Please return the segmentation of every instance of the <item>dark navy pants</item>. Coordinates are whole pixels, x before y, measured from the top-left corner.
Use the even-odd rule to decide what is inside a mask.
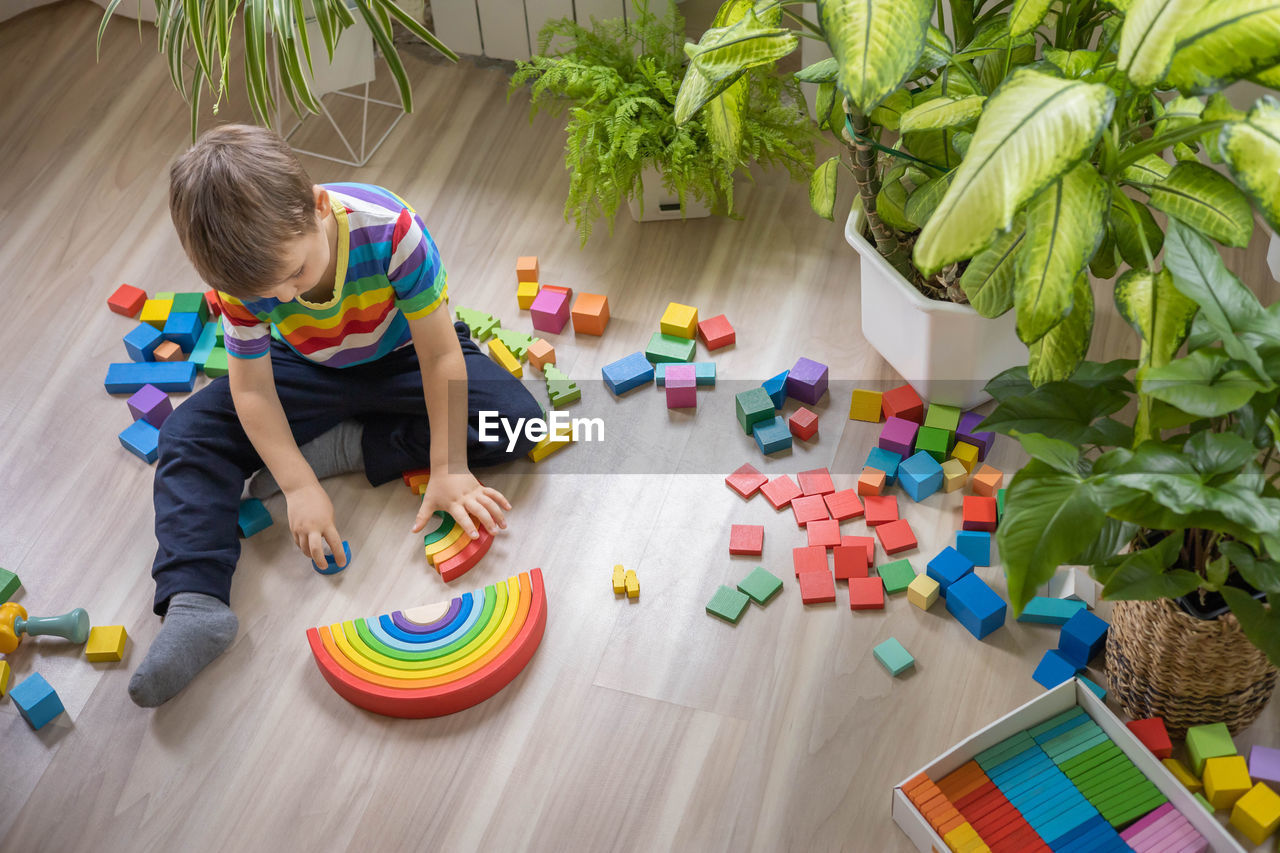
[[[228,603],[232,577],[240,552],[237,524],[239,505],[245,479],[263,466],[261,460],[239,423],[226,377],[214,380],[177,407],[162,425],[154,487],[155,527],[158,549],[152,571],[156,584],[154,611],[163,616],[172,595],[181,592],[201,592]],[[404,347],[376,361],[347,368],[328,368],[308,361],[281,342],[273,340],[270,353],[276,389],[296,442],[301,446],[349,418],[363,423],[363,452],[367,477],[374,486],[399,478],[402,472],[429,465],[430,432],[418,360],[413,346]],[[526,454],[534,444],[522,436],[509,454],[505,434],[498,442],[480,443],[477,412],[492,411],[507,419],[543,417],[539,404],[522,384],[481,352],[461,322],[455,324],[467,368],[469,402],[468,455],[470,467],[488,467]]]

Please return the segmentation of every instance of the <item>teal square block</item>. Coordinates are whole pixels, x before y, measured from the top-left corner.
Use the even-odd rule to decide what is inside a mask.
[[[940,464],[946,461],[949,453],[951,443],[950,436],[946,430],[933,427],[921,426],[917,433],[915,448],[916,452],[927,452]]]
[[[878,662],[893,676],[897,676],[914,666],[915,659],[896,638],[891,638],[874,647],[873,654]]]
[[[762,567],[757,567],[748,576],[738,583],[738,590],[748,596],[758,604],[763,605],[767,603],[783,589],[783,581],[775,575]]]
[[[738,622],[749,603],[748,595],[722,584],[706,607],[706,612],[734,624]]]
[[[762,386],[738,393],[735,398],[737,419],[745,434],[752,435],[754,427],[757,423],[772,421],[775,417],[775,409],[772,401],[767,392]]]
[[[645,351],[645,357],[652,363],[682,363],[692,361],[696,348],[696,344],[694,340],[664,334],[660,332],[654,332]]]
[[[907,559],[900,559],[878,567],[877,571],[883,582],[886,593],[897,593],[906,590],[916,576],[916,572]]]

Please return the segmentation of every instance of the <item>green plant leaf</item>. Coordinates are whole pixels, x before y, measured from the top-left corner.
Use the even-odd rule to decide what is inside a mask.
[[[1070,169],[1093,149],[1111,115],[1115,95],[1105,86],[1058,78],[1024,67],[1013,72],[986,104],[966,156],[958,168],[956,178],[939,206],[939,214],[926,224],[914,248],[915,265],[928,276],[949,263],[970,257],[990,243],[999,229],[1009,229],[1014,213],[1027,201]]]
[[[1166,81],[1184,92],[1202,93],[1215,91],[1239,78],[1263,71],[1280,63],[1280,0],[1217,0],[1201,7],[1179,32]]]
[[[918,229],[918,225],[906,217],[905,208],[908,196],[900,180],[901,174],[906,169],[900,167],[899,175],[895,178],[892,173],[884,178],[881,189],[876,198],[876,212],[885,223],[899,230],[910,232]]]
[[[1142,338],[1140,365],[1161,367],[1171,360],[1188,336],[1198,305],[1175,287],[1172,276],[1166,268],[1154,273],[1144,269],[1134,269],[1127,272],[1118,279],[1115,288],[1115,302],[1121,315]]]
[[[431,32],[416,18],[391,0],[375,0],[378,7],[388,15],[407,29],[415,36],[433,49],[452,62],[458,62],[458,55]]]
[[[836,181],[839,165],[839,157],[831,157],[814,171],[809,186],[809,198],[812,209],[819,215],[828,220],[833,220],[836,194]]]
[[[940,176],[931,179],[911,193],[908,198],[905,209],[905,214],[909,221],[922,225],[927,222],[937,209],[937,205],[951,183],[955,172],[948,172]]]
[[[907,76],[906,80],[913,80],[947,65],[952,59],[953,46],[949,38],[938,27],[928,26],[923,50],[915,67]],[[957,5],[952,5],[953,12],[957,11],[957,6],[972,0],[957,0]]]
[[[1063,76],[1071,78],[1081,78],[1093,73],[1094,69],[1098,66],[1101,56],[1097,51],[1089,50],[1067,50],[1045,46],[1043,52],[1044,58],[1062,71]]]
[[[1280,101],[1268,96],[1259,100],[1250,112],[1246,120],[1229,124],[1222,129],[1219,139],[1220,150],[1238,185],[1247,194],[1272,229],[1280,230]]]
[[[1125,556],[1104,583],[1103,596],[1110,600],[1151,600],[1163,598],[1176,598],[1194,591],[1200,584],[1200,577],[1193,572],[1180,569],[1167,572],[1177,558],[1184,540],[1184,530],[1174,530],[1154,546],[1131,553]]]
[[[1161,400],[1182,411],[1199,418],[1221,417],[1236,411],[1267,387],[1240,370],[1228,369],[1231,360],[1220,351],[1201,349],[1160,367],[1149,368],[1140,372],[1138,384],[1142,394]]]
[[[1080,452],[1077,445],[1058,439],[1035,433],[1026,434],[1016,432],[1011,435],[1017,439],[1029,456],[1039,460],[1055,470],[1074,476],[1082,473],[1080,469]]]
[[[1264,86],[1275,89],[1280,88],[1280,65],[1271,68],[1253,75],[1252,80],[1257,83]]]
[[[1183,445],[1182,451],[1187,456],[1202,478],[1212,478],[1222,474],[1227,474],[1237,471],[1258,457],[1258,451],[1251,442],[1236,434],[1228,432],[1216,433],[1206,430],[1202,430],[1192,434]]]
[[[1029,357],[1028,372],[1033,383],[1038,386],[1051,382],[1068,380],[1084,360],[1091,340],[1094,316],[1094,301],[1088,275],[1082,272],[1076,279],[1071,311],[1066,317],[1038,340],[1028,346]]]
[[[1134,0],[1124,18],[1117,56],[1117,66],[1126,72],[1130,80],[1141,89],[1149,89],[1163,78],[1172,60],[1176,36],[1190,17],[1203,7],[1203,0]]]
[[[697,44],[685,44],[685,53],[700,72],[713,83],[736,77],[748,69],[772,63],[794,51],[800,39],[791,28],[771,26],[760,20],[752,8],[746,8],[742,18],[726,26],[708,29]]]
[[[829,57],[808,66],[795,74],[795,79],[801,82],[812,83],[820,83],[835,82],[838,71],[838,65],[835,57]]]
[[[912,108],[901,116],[900,129],[903,133],[915,131],[949,128],[965,124],[977,118],[981,113],[986,97],[979,94],[960,98],[938,98]]]
[[[1111,558],[1131,542],[1138,531],[1137,526],[1114,519],[1107,519],[1099,533],[1084,550],[1077,554],[1068,561],[1068,565],[1084,565],[1093,566]]]
[[[1166,179],[1173,168],[1162,158],[1155,154],[1151,154],[1143,157],[1136,162],[1124,168],[1121,173],[1122,179],[1129,183],[1144,189],[1149,185],[1159,183]]]
[[[1011,35],[1016,36],[1030,33],[1037,28],[1044,19],[1051,5],[1051,0],[1013,0],[1009,15],[1009,30]]]
[[[904,88],[895,91],[881,102],[871,113],[869,118],[873,123],[891,130],[899,130],[901,115],[912,108],[912,95]]]
[[[1112,230],[1109,224],[1101,244],[1090,261],[1089,268],[1092,275],[1099,280],[1108,280],[1116,275],[1121,259],[1117,250]]]
[[[1136,269],[1147,268],[1150,263],[1142,242],[1144,237],[1152,259],[1158,256],[1163,246],[1164,233],[1145,204],[1130,198],[1117,198],[1124,193],[1119,187],[1112,187],[1109,215],[1116,246],[1124,262]],[[1138,221],[1134,221],[1135,214]]]
[[[1226,245],[1241,248],[1247,245],[1254,229],[1249,202],[1230,180],[1208,167],[1198,163],[1182,162],[1175,166],[1165,180],[1145,188],[1150,195],[1152,206],[1202,232],[1209,237]]]
[[[1265,654],[1272,665],[1280,668],[1280,606],[1273,605],[1269,609],[1243,591],[1230,586],[1225,586],[1220,591],[1238,621],[1243,632],[1254,645]]]
[[[1107,185],[1087,161],[1075,167],[1032,199],[1026,210],[1026,239],[1019,253],[1014,293],[1018,335],[1027,344],[1035,343],[1060,324],[1071,312],[1078,279],[1103,238],[1105,231],[1104,215],[1108,201]],[[1055,377],[1065,379],[1069,373]],[[1093,326],[1090,315],[1088,329]]]
[[[1096,421],[1121,410],[1128,404],[1132,387],[1119,370],[1132,369],[1132,360],[1119,360],[1101,365],[1090,362],[1081,366],[1069,382],[1057,382],[1038,387],[1032,386],[1026,366],[1011,368],[987,383],[986,390],[1000,403],[984,420],[980,428],[1011,435],[1015,433],[1037,433],[1063,440],[1078,446],[1089,443],[1087,439]]]
[[[933,4],[928,0],[817,0],[819,20],[827,38],[828,46],[839,65],[838,85],[855,109],[865,116],[899,86],[914,69],[924,50]]]
[[[960,285],[973,308],[984,317],[993,318],[1003,314],[1014,306],[1013,291],[1019,250],[1026,236],[1025,217],[1020,213],[1015,219],[1012,229],[999,235],[993,244],[978,254],[970,261],[960,279]]]
[[[1220,550],[1230,561],[1244,580],[1256,589],[1269,593],[1280,593],[1280,564],[1271,559],[1259,558],[1243,543],[1232,541],[1221,543]]]

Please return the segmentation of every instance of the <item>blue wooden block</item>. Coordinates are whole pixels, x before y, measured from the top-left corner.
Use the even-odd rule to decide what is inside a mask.
[[[1006,602],[997,594],[977,575],[970,572],[952,584],[947,591],[945,602],[947,611],[952,613],[970,633],[980,640],[1004,624],[1007,608]]]
[[[165,392],[191,391],[195,384],[196,372],[196,365],[185,361],[170,362],[113,363],[109,365],[104,385],[109,394],[132,394],[145,385],[150,384]]]
[[[770,420],[753,425],[753,434],[761,452],[767,455],[793,447],[793,439],[785,418],[779,415]]]
[[[1058,649],[1063,656],[1083,669],[1093,657],[1097,655],[1103,648],[1109,624],[1086,609],[1079,611],[1064,624],[1061,630]]]
[[[716,383],[716,364],[712,362],[694,362],[695,374],[695,385],[702,387],[714,387]],[[654,365],[656,385],[660,387],[665,387],[665,376],[667,363],[661,362]]]
[[[1087,608],[1086,602],[1067,599],[1059,599],[1040,596],[1035,596],[1026,606],[1016,621],[1058,625],[1063,625],[1078,612]]]
[[[217,321],[211,321],[206,323],[196,344],[189,356],[188,360],[202,370],[207,362],[210,355],[217,344],[217,331],[220,326]]]
[[[885,486],[893,486],[897,481],[898,469],[903,459],[902,455],[877,446],[872,448],[863,466],[883,471],[886,475]]]
[[[654,380],[654,368],[642,352],[637,352],[602,367],[602,375],[605,383],[613,394],[620,395]]]
[[[158,457],[158,442],[159,430],[149,422],[139,419],[120,433],[118,437],[122,446],[148,463],[154,463]]]
[[[949,546],[944,549],[927,564],[927,575],[937,582],[940,588],[939,593],[945,599],[948,594],[948,588],[957,581],[974,570],[974,563],[955,549]]]
[[[1101,700],[1105,700],[1107,691],[1099,685],[1083,675],[1078,675],[1077,678]]]
[[[1033,679],[1047,689],[1051,689],[1075,676],[1077,667],[1055,650],[1047,650],[1033,673]]]
[[[9,691],[9,695],[23,717],[33,729],[38,730],[64,712],[63,704],[55,691],[39,673],[33,673]]]
[[[245,538],[250,537],[272,525],[272,520],[262,501],[252,498],[241,502],[238,517],[238,526],[241,533]]]
[[[790,371],[788,370],[781,373],[765,381],[762,385],[771,398],[775,409],[781,409],[786,399],[786,384]]]
[[[123,337],[123,343],[130,358],[135,362],[154,361],[154,348],[165,339],[160,331],[149,324],[141,323]]]
[[[987,567],[991,565],[990,553],[991,549],[991,534],[984,531],[961,531],[956,532],[956,549],[970,559],[977,566]]]
[[[921,451],[902,461],[898,468],[898,474],[902,487],[913,500],[918,502],[931,495],[941,487],[943,480],[942,466],[927,451]]]
[[[329,575],[338,573],[350,567],[352,558],[349,543],[344,539],[342,546],[346,561],[346,565],[342,566],[338,566],[335,556],[328,552],[328,548],[326,544],[326,568],[316,568],[314,561],[311,566],[320,574]]]
[[[1077,804],[1062,814],[1038,826],[1032,826],[1042,838],[1056,839],[1083,823],[1099,815],[1097,809],[1086,800]],[[1056,849],[1054,842],[1050,842],[1051,849]]]
[[[194,313],[171,313],[166,321],[163,332],[164,338],[177,344],[184,353],[189,353],[194,349],[199,338],[203,331],[203,325],[198,314]]]

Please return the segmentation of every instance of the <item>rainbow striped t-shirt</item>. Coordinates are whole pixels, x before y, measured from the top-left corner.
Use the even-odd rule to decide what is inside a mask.
[[[407,321],[429,314],[447,300],[446,275],[437,248],[415,211],[394,193],[377,186],[355,183],[322,184],[329,193],[338,227],[335,287],[332,297],[320,305],[299,298],[285,303],[269,297],[245,302],[221,292],[225,345],[229,356],[254,359],[266,354],[270,346],[270,326],[274,325],[281,339],[301,356],[322,365],[339,368],[370,362],[412,342]]]

